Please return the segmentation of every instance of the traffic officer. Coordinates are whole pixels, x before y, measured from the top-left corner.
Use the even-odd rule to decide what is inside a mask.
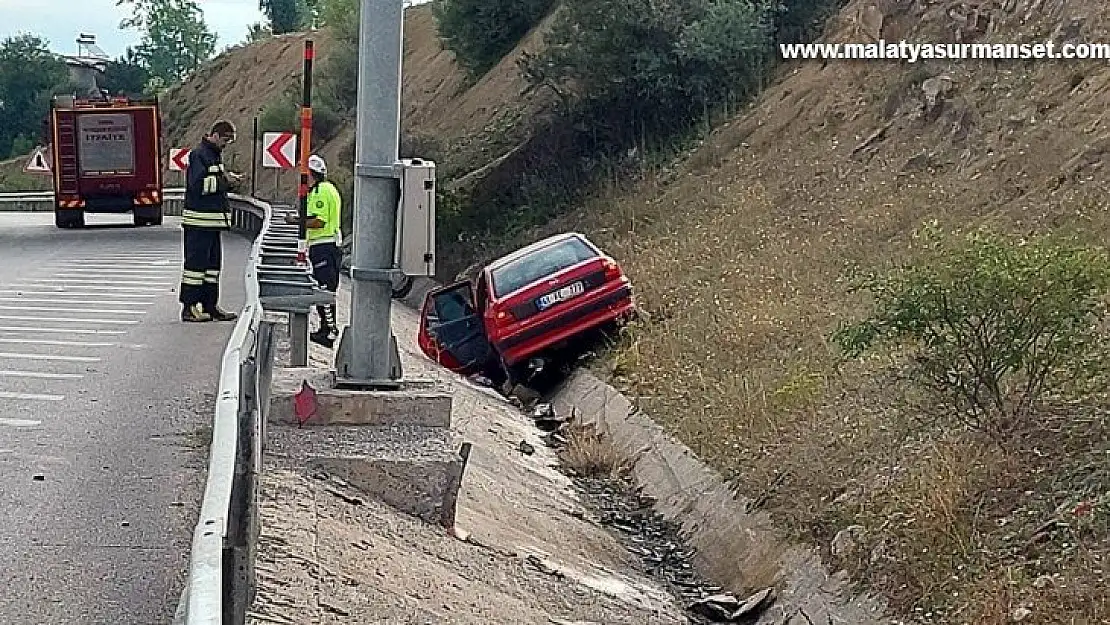
[[[222,161],[222,151],[235,140],[236,129],[229,121],[218,121],[197,147],[190,152],[186,176],[185,203],[182,216],[184,259],[179,301],[183,304],[182,322],[228,321],[236,319],[237,315],[220,309],[217,305],[222,257],[221,232],[230,229],[228,194],[231,184],[240,180],[241,175],[227,171]]]
[[[341,198],[337,188],[327,177],[327,167],[324,159],[317,155],[310,155],[307,165],[313,181],[306,198],[307,209],[306,234],[309,255],[315,279],[328,290],[335,294],[339,286],[342,255],[340,248]],[[338,334],[335,304],[316,306],[320,322],[320,328],[310,335],[310,340],[331,349]],[[299,218],[296,214],[289,214],[286,219],[287,223],[296,224]]]

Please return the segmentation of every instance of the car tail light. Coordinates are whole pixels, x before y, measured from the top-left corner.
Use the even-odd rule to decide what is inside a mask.
[[[622,272],[618,264],[613,259],[607,259],[604,263],[605,281],[612,281],[620,279],[622,276]]]
[[[499,310],[494,315],[494,324],[497,326],[503,326],[508,325],[515,321],[515,317],[507,310]]]

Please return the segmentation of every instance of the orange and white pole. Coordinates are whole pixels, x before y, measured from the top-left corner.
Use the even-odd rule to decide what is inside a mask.
[[[314,57],[314,45],[312,40],[306,40],[304,51],[303,102],[301,111],[300,152],[300,176],[298,213],[299,213],[298,247],[297,262],[301,264],[307,264],[307,198],[309,187],[309,180],[308,161],[311,151],[312,111],[311,105],[312,87],[312,68]]]

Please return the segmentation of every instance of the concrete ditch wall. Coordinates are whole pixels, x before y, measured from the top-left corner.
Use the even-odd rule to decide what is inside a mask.
[[[573,415],[582,422],[593,424],[631,461],[633,478],[646,494],[656,500],[656,510],[667,519],[681,525],[683,538],[698,551],[692,563],[700,574],[742,598],[769,586],[776,587],[775,607],[765,613],[758,623],[845,623],[864,625],[895,622],[886,613],[886,602],[880,597],[854,593],[843,573],[831,574],[814,550],[781,541],[767,513],[747,511],[749,500],[733,492],[722,476],[707,466],[686,446],[672,437],[621,393],[588,371],[578,370],[549,399],[558,414]],[[441,285],[421,277],[401,303],[419,310],[427,293]]]

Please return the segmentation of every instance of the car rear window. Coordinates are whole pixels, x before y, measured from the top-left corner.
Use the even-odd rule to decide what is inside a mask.
[[[497,297],[502,297],[546,276],[597,256],[596,252],[579,237],[572,237],[533,251],[497,269],[492,272],[492,286]]]

